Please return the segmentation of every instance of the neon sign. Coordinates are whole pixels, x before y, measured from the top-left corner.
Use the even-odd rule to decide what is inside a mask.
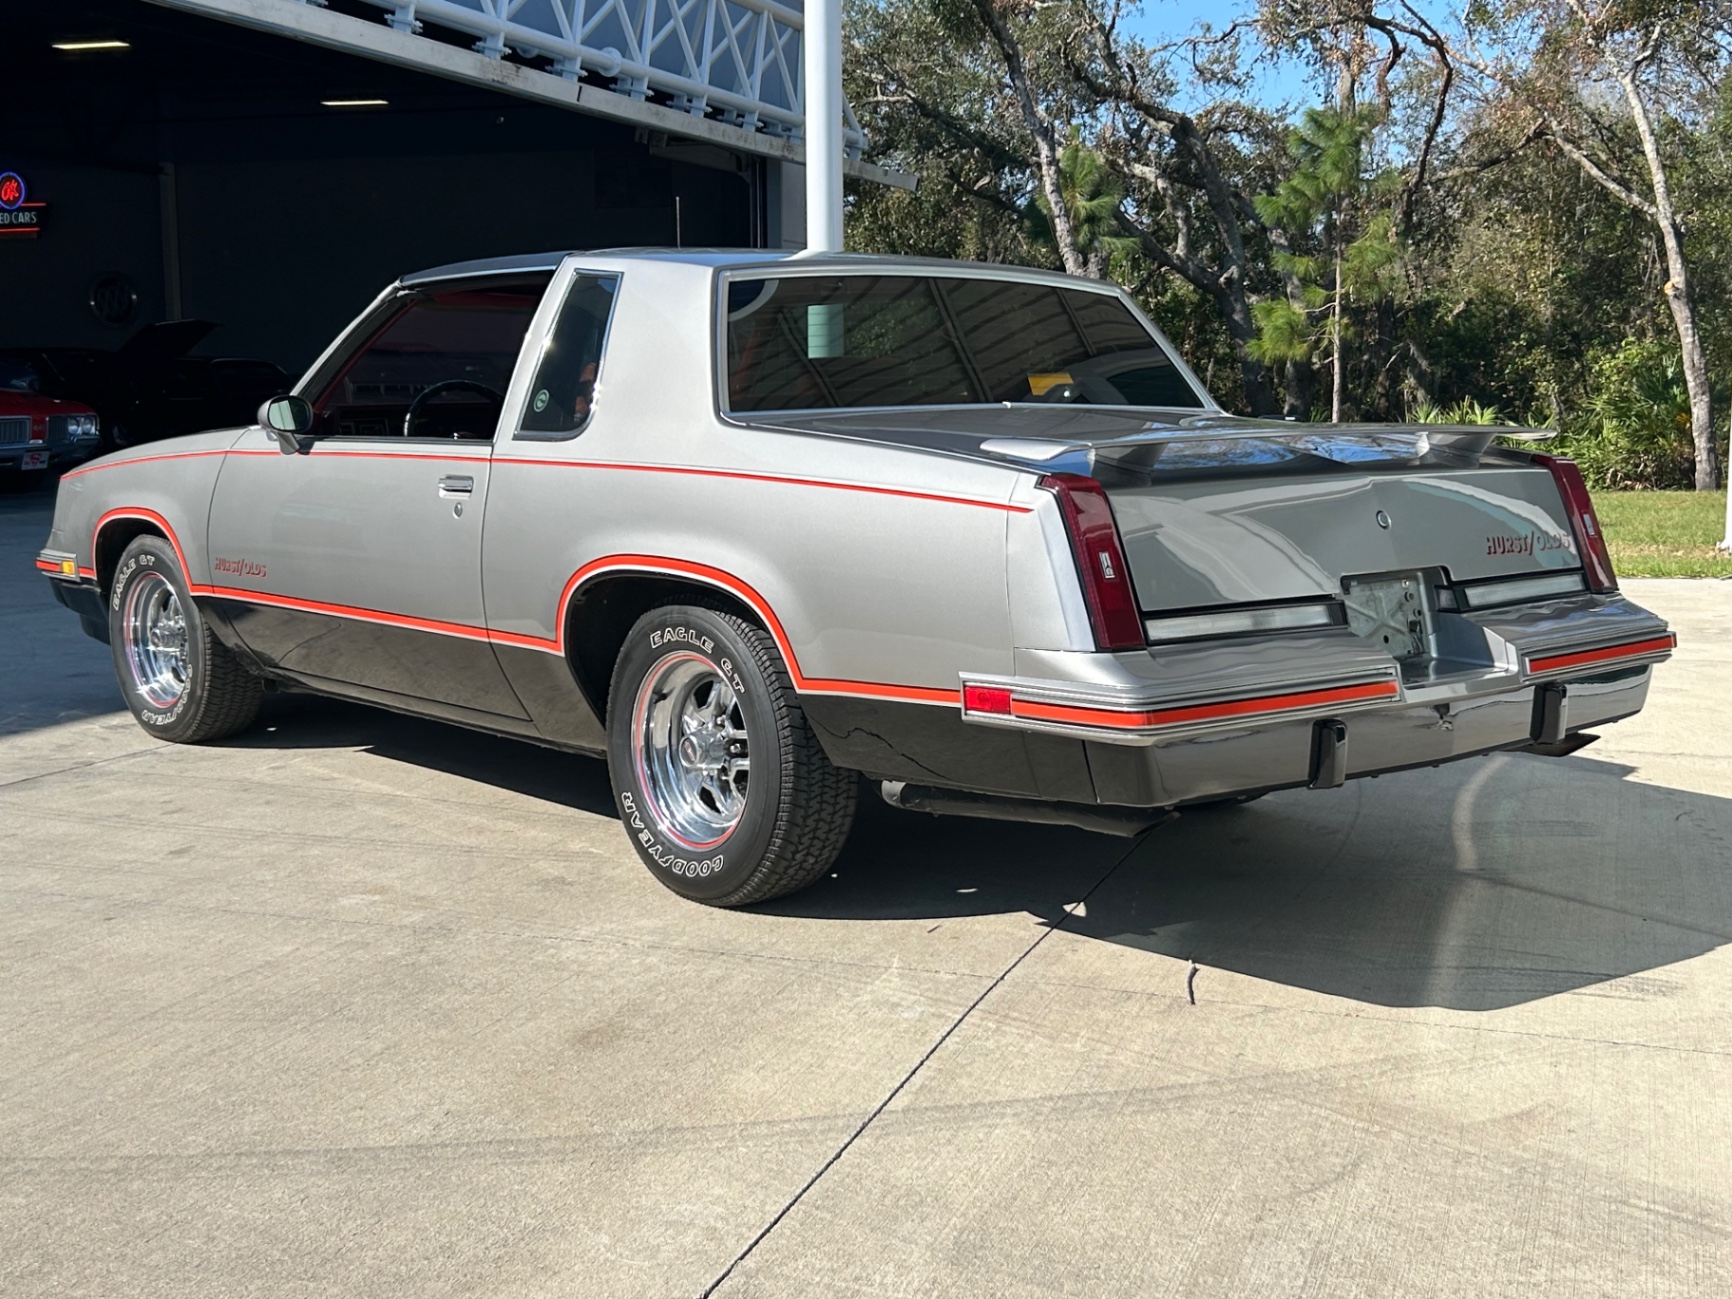
[[[28,191],[24,179],[15,171],[0,171],[0,236],[14,236],[33,237],[40,233],[48,205],[40,200],[26,202]]]

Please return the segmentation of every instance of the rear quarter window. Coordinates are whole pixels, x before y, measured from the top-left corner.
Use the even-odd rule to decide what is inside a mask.
[[[534,439],[563,439],[580,433],[590,419],[596,399],[595,391],[608,329],[617,294],[618,276],[577,274],[570,285],[536,365],[519,428],[519,436]]]

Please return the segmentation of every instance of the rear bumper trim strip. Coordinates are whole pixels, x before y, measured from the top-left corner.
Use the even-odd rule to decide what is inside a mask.
[[[1401,692],[1398,684],[1391,680],[1348,686],[1321,688],[1280,694],[1139,711],[1126,711],[1043,703],[1012,698],[1011,715],[1029,720],[1120,729],[1137,729],[1220,721],[1344,704],[1395,700]]]
[[[1529,658],[1527,665],[1529,676],[1549,675],[1581,668],[1606,666],[1632,661],[1657,661],[1670,655],[1677,645],[1676,636],[1669,632],[1661,636],[1599,648],[1551,654]]]
[[[1264,693],[1224,698],[1163,700],[1089,688],[1077,682],[1008,678],[965,678],[964,688],[982,685],[982,696],[1009,697],[1008,708],[963,708],[963,720],[977,724],[1068,735],[1120,744],[1140,745],[1195,732],[1241,729],[1267,723],[1398,705],[1404,690],[1393,674],[1370,680],[1274,684]]]

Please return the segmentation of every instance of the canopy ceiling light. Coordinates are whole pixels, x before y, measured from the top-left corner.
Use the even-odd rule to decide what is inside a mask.
[[[120,50],[131,49],[130,43],[122,40],[90,40],[86,41],[65,41],[52,43],[52,48],[62,51],[73,52]]]
[[[389,101],[383,98],[353,98],[349,99],[328,99],[319,101],[322,106],[336,108],[387,106]]]

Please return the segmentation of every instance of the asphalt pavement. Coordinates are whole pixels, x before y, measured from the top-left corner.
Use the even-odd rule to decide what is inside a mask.
[[[1627,582],[1628,594],[1672,620],[1684,642],[1639,716],[1571,759],[1505,755],[1183,817],[1132,843],[1057,829],[939,820],[869,805],[835,874],[806,893],[745,913],[685,904],[650,880],[619,831],[600,762],[339,703],[280,694],[248,734],[208,748],[156,744],[122,710],[106,647],[84,637],[29,565],[48,528],[49,495],[0,497],[0,1294],[34,1296],[997,1296],[1713,1296],[1732,1283],[1732,582]]]

